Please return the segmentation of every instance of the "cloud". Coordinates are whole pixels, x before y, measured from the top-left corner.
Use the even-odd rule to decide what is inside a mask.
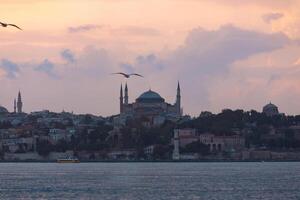
[[[250,5],[261,6],[269,8],[271,7],[274,8],[285,8],[291,6],[293,6],[299,0],[286,0],[282,1],[266,0],[254,0],[250,1],[236,0],[213,0],[214,2],[220,3],[224,4],[228,6],[229,5],[236,7],[237,6],[244,6],[246,7]],[[212,0],[208,0],[211,2]]]
[[[193,108],[201,108],[215,111],[223,108],[233,106],[232,102],[245,107],[245,105],[230,98],[238,98],[238,93],[244,93],[242,89],[247,90],[247,83],[245,87],[238,87],[240,77],[239,73],[233,73],[233,64],[261,54],[269,54],[285,47],[286,46],[295,42],[282,33],[274,33],[270,34],[250,30],[246,30],[232,25],[227,25],[215,30],[207,30],[200,28],[193,29],[188,35],[183,45],[171,52],[163,60],[164,69],[162,74],[173,82],[177,79],[182,80],[185,95],[187,98],[188,110],[193,113]],[[273,81],[275,76],[271,77],[269,76],[265,79]],[[255,94],[260,95],[261,90],[257,92],[250,90]],[[251,105],[254,105],[245,98],[243,100]],[[248,84],[248,92],[253,85]],[[259,76],[259,74],[255,74],[252,80]],[[272,74],[278,74],[279,72],[269,73]],[[223,103],[221,99],[224,99]]]
[[[198,74],[218,74],[226,72],[231,64],[236,61],[241,60],[253,55],[278,49],[289,43],[290,41],[288,37],[281,33],[276,33],[270,34],[257,32],[243,29],[230,25],[226,25],[215,31],[210,31],[199,28],[192,30],[187,37],[183,46],[179,47],[176,51],[171,54],[170,63],[173,66],[177,66],[182,69],[189,69],[185,71],[195,75]]]
[[[136,58],[136,63],[141,66],[149,67],[156,70],[162,70],[164,68],[164,64],[162,63],[163,61],[158,58],[155,54],[149,54],[147,55],[140,55],[137,57]]]
[[[54,64],[50,61],[47,59],[46,59],[34,69],[39,72],[41,72],[46,74],[50,77],[54,79],[58,79],[59,77],[54,71]]]
[[[121,63],[120,65],[121,69],[125,71],[126,73],[130,73],[137,72],[146,74],[155,73],[163,70],[164,68],[164,61],[156,56],[155,54],[147,54],[145,55],[141,55],[137,56],[132,64],[128,63]]]
[[[159,31],[156,29],[148,27],[132,26],[124,26],[119,28],[113,29],[111,29],[111,33],[119,35],[140,36],[156,36],[160,35],[160,31]]]
[[[269,13],[264,15],[263,14],[262,19],[267,23],[271,23],[271,22],[279,19],[285,16],[284,15],[283,13]]]
[[[83,50],[77,62],[77,70],[81,70],[79,72],[92,77],[99,77],[106,76],[112,69],[115,65],[114,61],[116,58],[111,56],[110,51],[109,53],[106,49],[100,48],[98,48],[94,46],[88,46],[83,49]]]
[[[119,65],[122,70],[124,70],[125,73],[134,73],[134,71],[135,71],[133,66],[131,64],[127,63],[122,63]]]
[[[68,30],[69,33],[74,33],[85,32],[94,30],[103,28],[104,27],[103,25],[91,24],[87,24],[83,25],[74,27],[69,27]]]
[[[15,63],[11,61],[6,59],[2,59],[0,64],[0,68],[4,70],[7,78],[11,79],[15,79],[16,78],[19,71],[20,71],[19,66]]]
[[[66,50],[63,50],[60,54],[63,59],[69,63],[73,63],[77,60],[75,60],[75,56],[73,52],[69,49],[64,49]]]

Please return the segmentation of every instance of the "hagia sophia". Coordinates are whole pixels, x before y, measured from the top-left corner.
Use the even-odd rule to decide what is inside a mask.
[[[181,107],[181,96],[180,85],[178,81],[176,99],[174,104],[168,103],[161,97],[159,93],[151,90],[146,91],[139,96],[134,102],[130,103],[128,101],[129,98],[128,93],[128,87],[126,82],[125,88],[123,94],[123,88],[121,84],[120,92],[120,112],[119,116],[115,118],[116,124],[121,125],[125,125],[128,119],[140,119],[145,125],[152,126],[158,125],[162,124],[165,120],[176,121],[182,116],[183,111]]]

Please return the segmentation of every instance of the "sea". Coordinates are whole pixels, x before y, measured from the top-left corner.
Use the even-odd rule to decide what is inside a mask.
[[[210,199],[215,200],[244,200],[248,199],[271,200],[300,200],[300,162],[182,162],[136,162],[106,163],[100,162],[97,163],[0,163],[0,199],[69,199],[132,200],[202,200]]]

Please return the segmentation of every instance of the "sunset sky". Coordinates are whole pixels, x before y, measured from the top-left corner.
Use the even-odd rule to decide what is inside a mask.
[[[120,76],[112,76],[111,73],[120,71],[142,73],[146,78],[135,77],[127,81],[129,90],[129,101],[133,101],[143,92],[151,88],[171,103],[175,101],[177,81],[181,84],[184,113],[194,116],[205,110],[218,112],[225,108],[261,111],[262,107],[271,101],[279,107],[279,111],[289,114],[300,114],[300,0],[126,0],[0,0],[0,21],[19,25],[25,30],[21,31],[12,27],[6,28],[0,27],[0,104],[9,110],[13,111],[13,100],[21,89],[25,112],[47,109],[58,112],[63,110],[78,113],[89,113],[106,116],[119,113],[119,84],[127,82]]]

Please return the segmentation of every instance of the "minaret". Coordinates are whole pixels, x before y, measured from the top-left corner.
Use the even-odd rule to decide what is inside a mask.
[[[125,86],[125,90],[124,103],[126,105],[128,105],[128,91],[127,82]]]
[[[176,109],[178,114],[181,115],[181,96],[180,92],[181,94],[180,89],[180,85],[178,80],[177,92],[176,99],[176,104],[175,102],[176,106]]]
[[[17,111],[18,113],[22,113],[22,107],[23,105],[21,96],[21,92],[19,91],[18,95],[17,106]]]
[[[16,107],[17,107],[16,103],[16,99],[14,99],[14,113],[16,113]]]
[[[121,83],[120,94],[120,113],[124,112],[123,111],[123,90],[122,85]]]

